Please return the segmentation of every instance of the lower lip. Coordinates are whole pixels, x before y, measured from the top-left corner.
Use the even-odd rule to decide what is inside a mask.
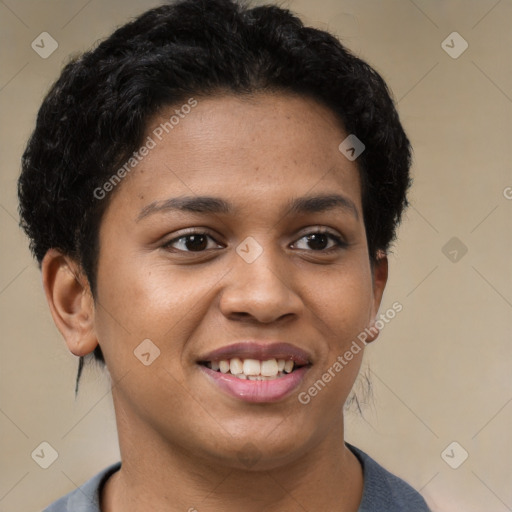
[[[248,402],[260,403],[265,402],[275,402],[281,400],[289,395],[299,386],[308,370],[308,366],[301,367],[286,375],[270,380],[257,381],[240,379],[232,375],[214,371],[200,364],[201,370],[217,385],[225,392],[229,395],[238,399]]]

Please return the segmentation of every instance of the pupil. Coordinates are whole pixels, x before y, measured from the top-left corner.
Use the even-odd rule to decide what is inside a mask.
[[[320,250],[324,249],[327,245],[328,241],[328,239],[327,235],[319,233],[320,234],[314,234],[308,235],[308,243],[312,249],[316,249]],[[316,248],[315,246],[316,243]],[[317,245],[319,244],[320,246]]]
[[[207,240],[205,235],[188,235],[186,245],[188,250],[195,251],[199,251],[206,248],[207,244]]]

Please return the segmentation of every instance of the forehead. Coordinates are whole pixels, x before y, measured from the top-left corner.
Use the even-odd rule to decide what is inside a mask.
[[[311,98],[293,95],[261,93],[249,96],[228,95],[202,98],[194,97],[195,106],[185,109],[183,105],[194,104],[190,101],[162,109],[148,124],[144,141],[152,141],[151,148],[122,183],[122,190],[113,199],[126,208],[147,208],[149,204],[180,196],[205,195],[230,198],[231,202],[242,207],[249,202],[257,202],[265,208],[289,198],[322,193],[340,193],[352,200],[359,211],[361,207],[359,172],[356,163],[347,159],[337,148],[347,135],[340,122],[331,110]]]

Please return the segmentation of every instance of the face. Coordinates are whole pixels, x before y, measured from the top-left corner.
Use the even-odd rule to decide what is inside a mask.
[[[94,329],[111,375],[119,429],[165,441],[169,445],[234,468],[242,464],[246,448],[256,446],[261,464],[269,468],[306,454],[343,426],[342,408],[360,368],[362,350],[305,405],[299,399],[350,347],[360,332],[372,324],[386,279],[373,279],[365,233],[357,162],[350,162],[337,148],[347,135],[331,112],[311,99],[285,95],[260,94],[247,98],[228,96],[197,99],[197,105],[159,140],[154,131],[175,112],[171,107],[152,120],[147,133],[157,143],[118,186],[101,222]],[[264,374],[264,379],[236,377],[243,369],[246,374]]]

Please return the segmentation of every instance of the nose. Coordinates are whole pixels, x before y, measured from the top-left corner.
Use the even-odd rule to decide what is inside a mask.
[[[234,255],[233,269],[226,277],[227,283],[221,295],[220,308],[223,314],[229,319],[249,321],[268,324],[286,318],[291,318],[300,314],[304,306],[303,302],[295,288],[293,269],[277,255],[268,250],[264,250],[262,254],[252,263],[248,263],[238,256]]]

